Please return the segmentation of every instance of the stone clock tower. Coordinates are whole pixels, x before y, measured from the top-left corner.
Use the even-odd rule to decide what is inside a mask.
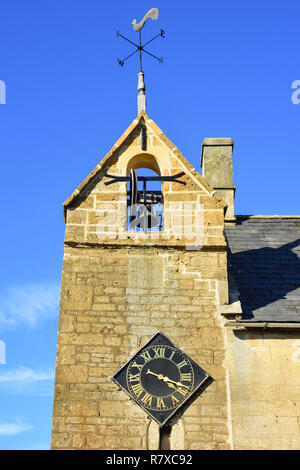
[[[224,220],[233,221],[232,150],[232,139],[205,139],[202,151],[202,164],[209,181],[218,172],[227,175],[225,187],[213,189],[146,113],[144,74],[139,72],[138,115],[119,139],[63,205],[66,226],[62,277],[51,448],[56,449],[187,449],[231,449],[228,380],[225,365],[225,335],[219,307],[228,302],[227,259],[227,246],[224,234]],[[118,386],[113,377],[123,365],[158,332],[164,335],[210,375],[213,381],[170,426],[161,427]]]
[[[229,449],[229,425],[227,417],[228,391],[224,360],[225,338],[218,307],[227,302],[227,257],[224,233],[224,217],[227,205],[208,184],[147,114],[142,109],[136,118],[112,148],[64,204],[66,228],[61,293],[52,436],[52,449],[156,449],[163,446],[162,432],[157,424],[117,386],[112,377],[157,331],[164,334],[210,374],[214,381],[191,405],[168,432],[167,447],[174,449]],[[142,173],[152,170],[161,182],[161,191],[152,191],[136,188],[137,208],[132,212],[133,177]],[[208,141],[205,149],[212,160],[214,150],[231,153],[233,143],[228,139]],[[155,219],[154,228],[144,226],[145,215],[141,206],[147,208],[146,221]]]

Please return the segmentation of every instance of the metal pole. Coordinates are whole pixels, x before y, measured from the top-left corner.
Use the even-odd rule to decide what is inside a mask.
[[[140,58],[140,72],[142,72],[142,52],[141,37],[141,29],[139,32],[139,42]]]

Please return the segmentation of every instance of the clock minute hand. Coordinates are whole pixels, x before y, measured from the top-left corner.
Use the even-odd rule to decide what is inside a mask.
[[[182,386],[185,387],[187,386],[181,383],[182,382],[177,382],[172,380],[167,377],[164,377],[163,381],[164,380],[166,382],[171,382],[176,385],[178,386]]]
[[[176,389],[176,386],[172,383],[175,381],[173,381],[167,377],[164,377],[163,374],[157,374],[153,372],[149,369],[148,369],[146,373],[146,374],[150,374],[156,376],[159,380],[163,380],[170,388],[172,388]],[[168,382],[170,383],[167,383]]]
[[[153,372],[149,369],[148,369],[146,373],[146,374],[150,374],[155,376],[160,380],[166,381],[165,380],[169,378],[165,377],[161,374],[157,374]]]
[[[149,369],[148,369],[146,373],[149,374],[151,374],[157,376],[159,380],[162,380],[167,383],[168,386],[172,387],[170,388],[175,388],[173,384],[177,385],[178,386],[184,386],[185,388],[185,385],[180,382],[177,382],[173,380],[166,376],[163,376],[163,374],[157,374],[153,372]],[[166,382],[170,382],[168,383]]]

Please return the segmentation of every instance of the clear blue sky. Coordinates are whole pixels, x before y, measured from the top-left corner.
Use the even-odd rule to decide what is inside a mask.
[[[63,250],[64,229],[62,203],[97,164],[136,116],[137,77],[138,67],[137,55],[120,68],[116,60],[129,54],[133,48],[115,34],[117,30],[133,40],[138,38],[131,25],[132,18],[140,19],[154,5],[161,10],[158,22],[148,22],[142,36],[149,39],[163,28],[167,37],[155,40],[148,49],[156,55],[165,57],[162,65],[145,56],[144,67],[147,90],[148,113],[196,168],[200,170],[201,141],[207,137],[231,137],[235,140],[234,159],[234,181],[236,188],[236,213],[241,214],[299,214],[300,130],[300,106],[291,102],[293,80],[300,80],[299,27],[300,0],[272,1],[250,0],[182,1],[174,0],[105,2],[93,0],[7,0],[1,4],[1,46],[0,79],[7,84],[7,103],[0,106],[1,202],[2,211],[0,317],[0,339],[6,343],[6,365],[0,365],[0,449],[36,449],[49,448],[58,316],[58,299]]]

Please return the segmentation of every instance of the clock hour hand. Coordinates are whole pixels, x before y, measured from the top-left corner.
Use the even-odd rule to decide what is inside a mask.
[[[146,374],[150,374],[155,376],[160,380],[162,380],[167,383],[167,385],[171,388],[177,389],[175,388],[177,387],[173,384],[176,383],[170,379],[167,379],[169,378],[162,375],[164,374],[157,374],[153,372],[149,369],[148,369],[146,373]]]
[[[149,369],[148,369],[146,373],[147,374],[151,374],[157,376],[159,380],[162,380],[167,383],[168,386],[172,388],[176,388],[174,385],[187,387],[185,385],[180,382],[177,382],[171,379],[166,376],[164,376],[161,374],[157,374],[153,372]]]

